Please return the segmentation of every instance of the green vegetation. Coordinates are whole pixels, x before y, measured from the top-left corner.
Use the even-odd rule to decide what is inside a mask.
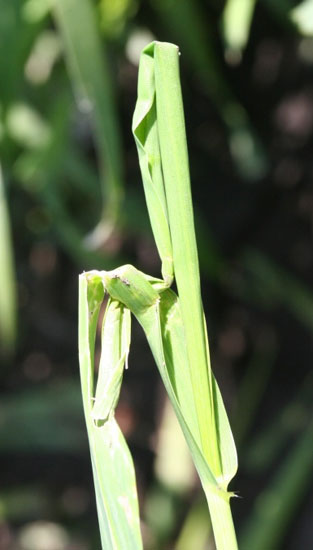
[[[134,473],[126,445],[114,418],[114,411],[119,395],[124,365],[129,353],[130,337],[130,312],[134,315],[142,326],[191,452],[207,498],[217,548],[230,550],[238,548],[229,505],[231,494],[226,490],[237,469],[237,456],[231,431],[220,393],[210,367],[209,349],[201,299],[198,260],[194,229],[186,142],[178,63],[178,47],[171,44],[155,42],[143,50],[139,71],[138,98],[133,124],[151,223],[162,263],[163,280],[152,278],[127,265],[110,272],[93,271],[82,274],[80,279],[79,342],[82,388],[94,475],[102,543],[102,548],[142,548],[138,532],[139,522],[134,482]],[[96,389],[94,391],[94,351],[97,323],[101,305],[107,293],[109,297],[103,321],[100,364]],[[169,288],[174,276],[178,291],[178,297]]]
[[[69,550],[99,550],[101,544],[79,380],[77,350],[77,299],[80,272],[81,308],[89,308],[93,290],[99,309],[81,329],[89,347],[84,362],[91,379],[84,400],[92,456],[102,454],[116,483],[113,489],[100,478],[97,489],[98,501],[124,508],[119,489],[132,484],[131,510],[134,544],[148,550],[212,550],[226,524],[231,525],[228,497],[232,492],[231,509],[240,550],[292,550],[305,547],[312,536],[310,505],[312,470],[312,333],[313,327],[312,256],[312,166],[313,110],[311,78],[313,59],[312,0],[231,0],[208,2],[201,0],[0,0],[0,265],[0,464],[2,475],[0,498],[0,550]],[[179,44],[180,76],[188,141],[197,252],[195,246],[181,96],[169,94],[169,68],[177,76],[177,50],[158,49],[163,42]],[[223,477],[224,527],[214,521],[214,489],[218,477]],[[236,467],[233,444],[215,378],[222,394],[238,452],[238,472],[225,488]],[[106,444],[111,429],[120,453],[118,462],[110,461]],[[101,514],[101,530],[107,537],[110,518]],[[139,72],[139,95],[135,102],[140,54],[144,49]],[[147,318],[139,309],[145,291]],[[209,336],[213,376],[210,369],[206,330]],[[175,193],[177,180],[187,194]],[[134,286],[141,288],[141,298],[134,294]],[[219,454],[220,445],[233,450]],[[92,437],[102,433],[103,444]],[[218,422],[221,410],[224,430]]]

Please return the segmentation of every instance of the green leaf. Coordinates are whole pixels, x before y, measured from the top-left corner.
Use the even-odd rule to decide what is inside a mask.
[[[154,45],[152,44],[143,50],[138,75],[138,96],[134,113],[132,128],[137,147],[147,206],[154,237],[162,263],[162,275],[165,281],[170,285],[173,278],[173,267],[172,248],[167,209],[159,143],[156,109],[156,99],[154,73]]]
[[[147,46],[143,51],[140,63],[140,80],[138,88],[138,96],[133,125],[141,166],[144,158],[157,158],[161,154],[161,165],[164,182],[160,187],[165,195],[167,218],[158,224],[151,223],[157,244],[169,232],[172,246],[175,280],[178,291],[178,301],[169,290],[160,291],[160,300],[141,314],[135,313],[145,332],[167,390],[190,448],[208,500],[217,544],[221,548],[237,548],[230,512],[227,487],[237,468],[237,455],[230,427],[221,397],[210,367],[209,349],[201,298],[198,258],[194,226],[186,136],[179,73],[179,48],[172,44],[155,42]],[[156,187],[155,182],[147,177],[146,164],[142,172],[149,213],[155,206],[146,188]],[[134,312],[132,302],[126,305]],[[179,317],[173,325],[176,312]],[[154,137],[151,141],[151,127]],[[165,337],[171,339],[165,344]],[[161,314],[164,306],[166,314]],[[180,334],[176,335],[177,326]],[[162,262],[163,257],[159,247]],[[176,302],[171,304],[167,300]]]
[[[91,455],[102,546],[106,550],[119,550],[123,548],[131,550],[141,550],[142,544],[139,523],[138,503],[133,462],[125,440],[115,420],[113,407],[107,421],[100,422],[93,419],[94,393],[94,351],[97,323],[100,309],[104,296],[104,289],[101,277],[83,273],[80,277],[79,288],[80,292],[79,307],[79,339],[80,367],[83,402]],[[121,351],[120,330],[111,340],[107,339],[106,344],[111,348],[101,350],[107,356],[100,360],[100,368],[104,369],[113,367],[120,358]],[[115,406],[115,400],[110,392],[106,397],[111,406]],[[115,315],[117,304],[114,304],[113,315]],[[107,328],[108,317],[104,322]],[[101,374],[100,383],[104,379]],[[113,386],[114,397],[116,388]],[[102,410],[105,404],[101,403]]]
[[[229,504],[231,493],[227,493],[227,486],[237,469],[237,459],[234,444],[227,417],[217,384],[212,374],[213,397],[212,402],[215,410],[216,432],[216,440],[211,445],[218,444],[221,457],[222,474],[216,475],[214,462],[206,457],[199,432],[196,403],[197,397],[193,392],[184,326],[181,309],[181,302],[172,290],[164,288],[158,294],[154,289],[162,283],[138,271],[132,266],[124,266],[111,272],[94,272],[103,279],[106,290],[116,300],[120,300],[134,314],[144,330],[158,368],[184,434],[202,483],[215,524],[214,529],[217,540],[225,539],[220,548],[236,548]],[[209,402],[206,411],[210,410]]]

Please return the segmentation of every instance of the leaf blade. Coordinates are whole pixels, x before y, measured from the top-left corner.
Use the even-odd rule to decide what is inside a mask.
[[[81,382],[85,417],[88,435],[91,456],[102,545],[107,550],[119,550],[125,548],[132,550],[142,550],[142,543],[139,525],[139,513],[134,468],[131,456],[124,438],[113,415],[105,422],[96,425],[92,415],[94,388],[94,348],[98,316],[104,295],[104,289],[101,276],[96,272],[80,274],[79,285],[79,351]],[[113,341],[109,358],[120,353],[120,346],[116,346],[116,341]]]

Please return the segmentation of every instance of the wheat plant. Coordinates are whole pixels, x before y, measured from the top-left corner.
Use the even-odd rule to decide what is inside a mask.
[[[90,447],[101,536],[103,550],[139,550],[142,546],[134,469],[130,452],[114,417],[131,338],[131,314],[136,317],[144,331],[162,379],[184,434],[205,493],[211,518],[217,550],[236,550],[237,544],[230,507],[231,494],[227,486],[237,471],[237,457],[234,441],[221,395],[210,366],[209,346],[201,297],[198,258],[194,226],[186,137],[179,73],[179,49],[174,44],[154,42],[145,47],[141,56],[138,80],[138,97],[133,119],[133,131],[137,147],[147,206],[154,237],[162,264],[162,279],[156,279],[127,264],[112,271],[91,271],[80,274],[79,291],[79,351],[82,394]],[[100,309],[106,296],[107,300],[102,327],[101,355],[97,377],[94,362],[96,331]],[[175,279],[177,294],[169,288]]]

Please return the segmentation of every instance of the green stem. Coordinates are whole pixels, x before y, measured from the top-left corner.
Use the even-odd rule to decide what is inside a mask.
[[[211,491],[206,492],[214,535],[216,547],[219,550],[237,550],[238,548],[234,526],[231,511],[229,499],[218,495]]]

